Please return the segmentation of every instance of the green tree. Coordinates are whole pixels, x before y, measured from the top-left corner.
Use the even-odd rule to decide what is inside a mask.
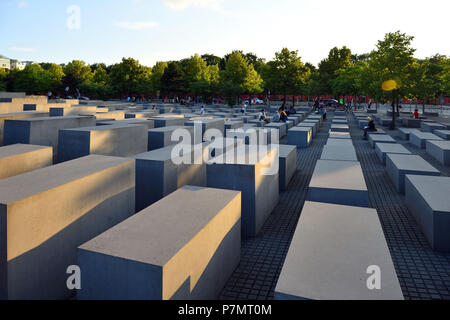
[[[123,58],[121,63],[113,65],[109,74],[111,86],[116,94],[124,94],[128,95],[137,94],[148,94],[152,92],[151,84],[152,86],[151,76],[152,72],[151,68],[141,65],[138,60],[131,58]]]
[[[210,54],[204,54],[200,57],[207,63],[208,66],[215,65],[219,65],[221,58],[217,56]]]
[[[305,66],[298,55],[298,51],[290,51],[286,48],[283,48],[280,52],[276,52],[274,60],[268,62],[262,73],[266,86],[272,91],[283,93],[284,97],[284,103],[286,103],[286,98],[287,94],[295,94],[307,92],[307,85],[311,72],[309,68]]]
[[[73,61],[64,66],[63,67],[64,76],[62,81],[65,88],[67,86],[72,90],[73,90],[79,87],[82,83],[91,79],[93,75],[90,66],[84,62],[79,60],[73,60]]]
[[[164,74],[165,71],[168,66],[168,62],[158,62],[153,66],[152,71],[152,77],[151,77],[153,92],[159,97],[162,87],[161,79]]]
[[[411,47],[411,43],[414,37],[405,34],[398,31],[394,33],[387,33],[383,40],[378,41],[376,48],[371,54],[368,62],[372,80],[378,86],[379,90],[384,90],[391,96],[392,102],[392,129],[395,129],[395,113],[396,115],[395,105],[397,105],[397,113],[400,98],[409,96],[412,91],[411,87],[412,79],[411,72],[412,74],[414,63],[414,56],[415,49]],[[394,84],[386,88],[385,84]]]
[[[330,51],[328,57],[320,62],[318,70],[319,74],[317,80],[319,82],[318,86],[322,94],[332,94],[332,80],[336,79],[338,70],[345,69],[351,65],[351,59],[352,55],[351,50],[345,46],[341,48],[334,47]]]
[[[237,96],[243,93],[256,94],[263,91],[262,86],[263,81],[260,75],[256,72],[254,68],[240,52],[235,51],[228,57],[225,68],[221,73],[222,90],[229,98],[233,96],[237,98]]]
[[[412,74],[414,85],[413,83],[412,96],[421,100],[422,100],[422,108],[424,114],[425,112],[425,104],[427,99],[436,99],[443,95],[445,85],[443,76],[444,64],[441,62],[447,58],[445,56],[435,55],[435,56],[422,60],[417,60],[413,65],[413,70]]]
[[[25,67],[25,69],[21,71],[15,72],[14,87],[14,91],[25,92],[28,94],[45,94],[52,89],[52,74],[48,71],[43,69],[40,65],[36,64],[32,64]]]
[[[4,68],[0,68],[0,91],[6,91],[7,89],[7,84],[8,70]]]
[[[163,76],[161,78],[161,83],[162,87],[161,92],[165,94],[173,94],[177,95],[182,94],[186,92],[186,82],[184,78],[185,74],[181,66],[181,63],[177,61],[170,61],[168,65],[164,72]]]

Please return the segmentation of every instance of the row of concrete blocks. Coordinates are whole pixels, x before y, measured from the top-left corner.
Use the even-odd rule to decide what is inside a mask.
[[[406,195],[406,202],[408,207],[434,250],[442,252],[450,252],[450,236],[447,234],[450,227],[450,204],[447,199],[450,192],[450,178],[444,177],[440,177],[440,171],[431,165],[420,156],[414,155],[402,145],[394,143],[375,143],[376,152],[382,163],[386,165],[386,170],[390,178],[393,182],[398,192]],[[445,144],[448,151],[450,147],[447,141],[427,141],[427,152],[440,154],[443,151],[439,144]]]
[[[124,218],[134,213],[135,188],[134,183],[134,160],[97,156],[89,156],[51,167],[31,172],[0,181],[0,189],[4,188],[2,203],[9,217],[20,217],[23,210],[28,210],[32,207],[35,217],[28,220],[13,220],[14,224],[8,222],[7,229],[9,244],[6,260],[2,260],[2,268],[8,276],[5,284],[6,292],[2,292],[2,296],[13,299],[29,298],[34,299],[48,298],[53,299],[64,298],[71,294],[63,287],[64,268],[74,262],[74,242],[79,245],[96,230],[102,232]],[[215,163],[210,166],[214,179],[208,180],[207,185],[219,185],[226,189],[242,189],[242,199],[243,227],[253,233],[257,232],[278,201],[278,173],[262,177],[260,170],[264,161],[269,157],[272,162],[276,157],[274,151],[254,163],[234,164]],[[53,263],[48,273],[34,275],[33,266],[42,271],[40,264],[49,261]],[[201,206],[204,198],[216,203],[208,195],[202,196],[197,193],[192,195],[193,201]],[[184,286],[181,291],[164,297],[186,298],[188,292]],[[194,298],[214,298],[210,291],[202,290]],[[115,292],[115,298],[123,297],[121,293],[140,298],[126,289],[123,293]],[[293,159],[291,146],[290,151],[281,148],[282,152],[289,154],[287,164]],[[121,287],[122,270],[113,270],[116,274]],[[99,297],[88,290],[81,297]],[[105,169],[112,163],[121,164],[114,170]],[[88,283],[92,280],[94,289],[100,287],[95,283],[96,275],[93,280],[88,275]],[[27,186],[21,193],[16,190],[21,185]],[[145,155],[136,158],[136,166],[140,166],[139,162]],[[99,290],[97,294],[108,294],[108,290]],[[34,290],[31,288],[40,288],[47,283],[44,290]],[[41,195],[40,186],[48,191]],[[24,281],[29,275],[34,281]],[[24,230],[16,236],[17,228]],[[224,264],[224,260],[219,260],[218,265]],[[145,297],[154,298],[146,292]],[[237,252],[236,247],[229,252]],[[85,283],[82,288],[90,287]],[[64,187],[58,185],[64,181]],[[185,210],[184,204],[178,204]],[[188,216],[186,221],[193,221]],[[219,288],[215,286],[215,294]],[[95,222],[95,227],[89,224]],[[93,264],[98,266],[98,261]],[[20,205],[15,204],[20,201]]]
[[[299,148],[306,148],[312,143],[313,137],[317,134],[321,127],[323,122],[322,116],[313,115],[309,115],[307,118],[294,127],[288,130],[288,144],[297,146]]]
[[[309,188],[307,200],[304,206],[275,290],[275,299],[288,300],[402,300],[403,296],[381,225],[376,210],[368,208],[367,190],[360,164],[357,160],[355,151],[351,139],[329,139],[317,164]],[[368,286],[368,278],[374,266],[384,271],[380,287],[375,289]]]
[[[239,262],[241,238],[241,192],[236,191],[194,187],[184,187],[134,216],[135,170],[135,160],[93,155],[0,180],[0,218],[2,243],[7,244],[0,253],[0,299],[66,299],[74,296],[75,292],[67,288],[70,266],[78,266],[81,273],[81,288],[78,292],[78,299],[215,299]]]
[[[450,165],[450,131],[446,130],[435,130],[434,134],[429,132],[422,132],[416,129],[408,129],[402,128],[398,130],[400,138],[405,140],[409,140],[410,143],[418,148],[426,149],[427,153],[438,161],[443,165],[448,166]]]

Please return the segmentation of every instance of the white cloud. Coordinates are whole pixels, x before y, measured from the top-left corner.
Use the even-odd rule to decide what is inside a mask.
[[[25,1],[19,1],[17,4],[18,7],[21,8],[25,7],[29,4]]]
[[[131,30],[135,30],[137,31],[147,29],[155,28],[159,26],[159,22],[147,21],[135,22],[127,21],[123,21],[121,22],[116,22],[115,25],[116,26],[120,28]]]
[[[17,47],[16,47],[11,47],[8,49],[12,51],[25,52],[33,52],[37,50],[34,48]]]
[[[173,10],[183,10],[187,8],[192,6],[205,7],[212,9],[218,9],[219,5],[222,0],[162,0],[165,5],[169,8]]]

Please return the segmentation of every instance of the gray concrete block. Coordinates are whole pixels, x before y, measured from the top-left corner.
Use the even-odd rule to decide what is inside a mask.
[[[409,140],[410,134],[413,131],[418,131],[417,129],[403,128],[399,128],[398,131],[398,135],[400,139],[405,140]]]
[[[402,292],[386,240],[376,210],[365,208],[310,202],[306,202],[303,209],[278,281],[275,290],[275,300],[403,300]],[[367,285],[369,276],[368,269],[372,266],[378,266],[381,270],[381,290],[370,290]]]
[[[247,146],[242,150],[238,149],[218,157],[208,162],[207,169],[207,187],[236,190],[242,191],[242,234],[246,237],[253,237],[257,235],[266,220],[278,203],[279,199],[279,165],[278,149],[274,148],[268,152],[260,152],[256,146]],[[267,171],[269,166],[275,169],[273,173],[272,170]]]
[[[439,176],[440,172],[435,168],[418,155],[389,154],[386,154],[386,170],[389,176],[393,182],[398,193],[405,194],[405,175],[410,174],[414,175],[418,175]]]
[[[0,147],[0,180],[31,171],[52,165],[53,161],[53,151],[51,147],[38,146],[34,145],[16,144],[3,147]]]
[[[326,145],[331,146],[353,146],[353,143],[351,139],[341,139],[329,138]]]
[[[344,139],[351,140],[351,136],[349,132],[333,132],[329,131],[329,138],[334,139]]]
[[[242,128],[244,124],[242,121],[226,121],[224,125],[225,130],[234,129]]]
[[[287,190],[289,183],[293,176],[296,171],[297,150],[297,146],[287,145],[279,145],[279,167],[280,165],[279,174],[279,179],[280,191],[284,191]]]
[[[274,143],[278,143],[277,141],[279,132],[275,129],[267,128],[247,127],[249,126],[247,125],[243,127],[244,128],[227,130],[226,135],[227,138],[235,139],[245,141],[245,145],[265,145],[270,144],[273,137]]]
[[[397,143],[397,141],[390,136],[388,135],[384,135],[368,133],[368,140],[373,149],[374,147],[375,149],[375,144],[378,143]]]
[[[189,144],[185,145],[174,145],[133,156],[136,160],[136,211],[142,210],[180,188],[186,185],[190,185],[202,187],[206,186],[206,164],[203,160],[208,158],[209,149],[207,144],[192,145]]]
[[[161,117],[160,118],[152,117],[154,118],[148,118],[154,122],[154,128],[160,128],[178,126],[184,126],[186,119],[183,117]]]
[[[368,207],[368,192],[361,166],[359,162],[355,161],[344,161],[318,160],[309,187],[307,198],[308,201],[321,202],[353,206]]]
[[[346,124],[332,124],[330,130],[333,132],[349,132],[350,130],[348,125]]]
[[[148,130],[154,129],[154,122],[155,121],[138,118],[137,119],[129,118],[129,119],[113,121],[97,121],[97,126],[106,125],[141,125],[145,127]]]
[[[439,141],[443,141],[443,139],[433,134],[428,132],[412,131],[410,133],[410,140],[409,138],[410,143],[414,145],[419,148],[424,149],[426,148],[426,141],[428,140]]]
[[[320,160],[325,160],[346,161],[358,161],[356,153],[356,151],[353,145],[345,146],[333,146],[328,145],[324,146],[322,154]]]
[[[18,144],[29,144],[47,146],[53,147],[53,153],[54,161],[57,161],[58,144],[59,130],[84,127],[92,127],[96,125],[96,121],[95,117],[89,116],[67,116],[63,117],[48,117],[24,119],[6,120],[5,122],[4,141],[5,145]]]
[[[241,194],[235,191],[191,187],[186,186],[81,246],[78,251],[78,262],[83,273],[81,289],[78,293],[78,299],[85,300],[211,300],[217,299],[221,290],[239,263],[241,238],[240,222],[241,212]]]
[[[419,225],[433,249],[440,252],[450,252],[450,220],[450,204],[449,200],[450,190],[450,177],[438,177],[414,175],[406,175],[405,180],[405,185],[406,203],[410,211]]]
[[[288,144],[290,145],[294,145],[300,148],[306,148],[311,144],[312,140],[313,132],[313,128],[311,127],[300,127],[298,126],[288,130]]]
[[[279,132],[279,138],[282,138],[286,136],[288,128],[288,125],[285,123],[272,123],[264,125],[264,128],[270,128],[277,129]]]
[[[426,141],[426,150],[428,154],[437,160],[443,165],[448,166],[450,166],[450,141],[437,141],[430,140]]]
[[[348,124],[348,123],[347,119],[333,119],[332,122],[334,124]]]
[[[404,146],[400,144],[386,143],[376,143],[375,146],[375,150],[378,157],[383,164],[384,165],[386,165],[386,155],[389,154],[411,154],[411,152],[407,150]]]
[[[409,128],[420,128],[422,120],[418,119],[408,118],[402,118],[402,125]]]
[[[124,157],[128,157],[145,152],[147,151],[148,143],[148,131],[145,126],[137,125],[110,125],[106,126],[100,126],[59,130],[58,159],[60,162],[67,161],[93,154],[109,156]]]
[[[152,129],[148,131],[148,151],[151,151],[167,147],[171,145],[177,144],[180,140],[172,141],[172,138],[176,138],[175,134],[181,130],[187,130],[186,135],[188,131],[191,138],[187,141],[182,142],[188,144],[195,144],[195,132],[194,127],[184,126],[171,126],[169,127],[163,127]],[[198,138],[198,143],[200,143],[202,139]]]
[[[7,120],[20,119],[31,118],[44,117],[48,116],[48,112],[19,112],[17,113],[12,113],[0,114],[0,146],[3,146],[4,126],[4,121]]]
[[[221,132],[223,137],[225,131],[224,130],[224,125],[225,123],[224,119],[205,119],[201,120],[192,120],[185,123],[185,126],[193,126],[197,125],[201,126],[202,130],[202,136],[204,136],[207,131],[213,129],[217,130]]]
[[[441,138],[446,140],[450,140],[450,130],[436,130],[435,129],[434,134],[437,136]]]
[[[296,127],[303,128],[311,128],[312,130],[312,136],[315,137],[318,131],[318,127],[317,124],[309,122],[301,122],[301,123],[296,126]]]
[[[446,126],[440,124],[428,122],[422,122],[421,125],[421,131],[424,132],[428,132],[433,133],[435,129],[436,130],[445,130],[447,129]]]
[[[76,293],[68,290],[66,282],[69,276],[66,272],[68,266],[77,265],[77,247],[134,214],[135,188],[135,160],[92,155],[87,157],[40,169],[5,179],[0,180],[0,224],[2,228],[0,235],[1,243],[6,244],[0,252],[0,299],[34,299],[45,300],[68,299]]]
[[[137,112],[125,113],[125,118],[128,119],[149,118],[154,117],[158,115],[158,113],[155,109],[155,111],[147,110],[149,111],[141,111]]]

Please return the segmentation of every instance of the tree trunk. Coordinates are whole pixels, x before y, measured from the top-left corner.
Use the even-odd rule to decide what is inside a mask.
[[[395,113],[396,115],[395,108],[396,95],[395,91],[393,91],[392,106],[392,122],[390,128],[391,130],[395,130],[395,119],[396,121]]]

